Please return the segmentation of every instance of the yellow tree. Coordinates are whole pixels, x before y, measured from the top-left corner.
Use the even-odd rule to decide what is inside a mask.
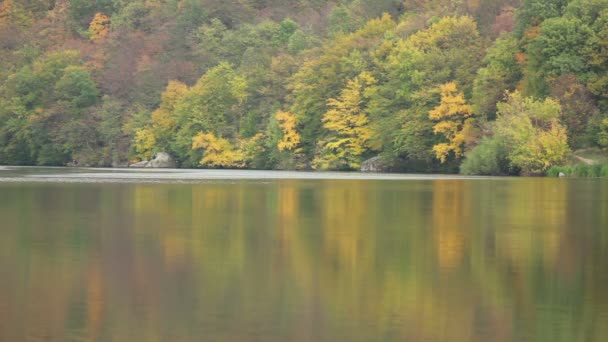
[[[562,114],[561,105],[555,99],[547,98],[541,101],[530,97],[525,98],[517,91],[508,95],[507,101],[497,105],[498,110],[497,119],[493,125],[494,136],[506,145],[509,160],[512,165],[520,169],[522,174],[527,175],[541,174],[547,171],[552,165],[559,165],[570,151],[568,144],[568,139],[565,127],[561,125],[559,119]]]
[[[204,149],[204,156],[200,162],[200,164],[204,166],[229,168],[232,167],[240,168],[245,166],[245,160],[243,153],[235,148],[229,141],[220,137],[216,137],[213,133],[204,133],[202,132],[193,138],[192,149]]]
[[[138,156],[145,160],[149,160],[153,155],[155,151],[156,139],[154,133],[151,129],[147,128],[143,128],[136,131],[134,141],[136,151]]]
[[[296,131],[297,121],[296,116],[291,113],[282,111],[278,111],[275,116],[283,135],[282,139],[278,143],[278,149],[281,151],[288,150],[292,150],[298,146],[301,140],[300,134]]]
[[[369,121],[363,108],[364,96],[364,88],[375,83],[375,79],[369,74],[364,72],[354,79],[349,81],[338,99],[328,99],[328,105],[329,109],[322,119],[325,128],[330,132],[328,137],[320,142],[320,155],[313,160],[313,168],[318,169],[356,169],[360,167],[361,157],[366,150],[372,132],[368,125]]]
[[[429,112],[429,118],[437,122],[434,127],[434,133],[443,135],[448,142],[436,144],[433,148],[436,156],[443,164],[447,159],[449,153],[453,152],[456,157],[462,156],[463,152],[462,148],[465,142],[471,137],[473,127],[472,114],[472,107],[466,103],[463,93],[458,92],[456,84],[452,82],[448,82],[440,87],[441,93],[441,103]]]
[[[107,37],[109,33],[110,29],[110,17],[102,13],[96,13],[89,26],[90,39],[93,41],[98,41],[103,39]]]
[[[159,108],[152,113],[152,126],[157,140],[164,142],[169,139],[169,137],[173,132],[177,124],[175,118],[174,109],[180,99],[186,94],[189,89],[188,86],[178,81],[170,81],[162,95],[162,100]]]

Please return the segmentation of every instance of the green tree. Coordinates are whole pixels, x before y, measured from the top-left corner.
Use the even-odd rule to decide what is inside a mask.
[[[440,85],[453,80],[457,82],[465,96],[470,95],[476,71],[481,63],[483,50],[482,42],[474,20],[469,17],[446,17],[433,24],[429,28],[420,31],[403,40],[398,41],[381,62],[383,76],[377,87],[370,90],[371,95],[369,113],[373,128],[372,145],[380,148],[388,159],[406,158],[411,161],[421,161],[426,164],[432,164],[434,155],[432,148],[438,142],[433,133],[433,124],[427,115],[440,101],[436,90]]]
[[[521,78],[521,71],[515,56],[518,50],[518,42],[512,35],[505,35],[498,38],[488,50],[483,60],[484,67],[480,68],[477,72],[474,82],[471,101],[474,113],[485,120],[495,120],[496,104],[504,99],[505,93],[515,90],[518,82]]]
[[[588,70],[587,59],[590,38],[594,35],[592,30],[576,18],[559,18],[546,19],[541,27],[540,33],[530,44],[528,48],[529,63],[528,82],[530,82],[528,93],[534,96],[548,96],[548,89],[546,83],[547,78],[567,74],[584,75]]]
[[[351,34],[338,36],[330,40],[318,51],[318,57],[306,60],[298,71],[291,79],[289,86],[292,93],[292,104],[290,111],[296,115],[301,126],[302,147],[305,154],[308,158],[313,158],[318,140],[324,130],[321,118],[328,112],[328,99],[338,97],[340,91],[346,82],[358,76],[361,72],[368,71],[373,66],[374,60],[372,52],[383,40],[386,33],[395,27],[395,23],[390,16],[386,15],[380,18],[371,20],[361,29]]]

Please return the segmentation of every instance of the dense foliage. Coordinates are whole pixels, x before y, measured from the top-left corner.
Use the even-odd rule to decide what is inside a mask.
[[[289,1],[269,0],[243,1],[194,0],[29,0],[17,1],[5,0],[0,9],[0,164],[116,166],[151,157],[155,152],[168,151],[182,167],[357,170],[364,160],[378,155],[395,171],[462,172],[470,174],[540,174],[561,163],[570,151],[584,147],[608,147],[608,0],[342,0]]]

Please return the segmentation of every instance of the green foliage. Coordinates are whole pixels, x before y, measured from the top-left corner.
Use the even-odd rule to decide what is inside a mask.
[[[439,142],[433,133],[433,125],[427,113],[441,102],[437,90],[441,84],[457,80],[461,91],[467,96],[471,92],[475,71],[480,63],[482,52],[481,39],[475,23],[470,17],[446,17],[431,25],[428,29],[422,30],[399,42],[390,50],[382,67],[386,80],[373,89],[369,109],[370,117],[373,121],[374,133],[372,137],[372,144],[394,155],[405,156],[409,159],[429,162],[434,158],[433,147]],[[393,119],[398,116],[401,122],[388,127],[380,123],[384,121],[394,123]]]
[[[608,118],[602,119],[600,131],[597,136],[598,136],[598,141],[597,141],[599,145],[604,147],[608,147]]]
[[[95,141],[95,134],[86,134],[82,127],[88,127],[84,122],[88,120],[84,115],[88,108],[97,102],[99,94],[96,85],[88,71],[82,67],[77,51],[62,51],[48,54],[23,67],[8,78],[1,91],[0,108],[0,116],[6,124],[0,127],[0,136],[4,142],[0,147],[2,159],[8,162],[18,164],[62,165],[86,146],[91,140]]]
[[[134,1],[127,4],[116,14],[112,18],[112,28],[115,30],[140,30],[149,31],[153,29],[150,16],[151,10],[144,2]]]
[[[538,37],[532,41],[528,48],[530,61],[530,67],[535,69],[538,74],[544,76],[557,76],[570,73],[579,75],[585,72],[587,67],[586,56],[590,48],[589,45],[593,33],[590,28],[582,23],[580,19],[576,18],[570,18],[560,17],[546,20],[542,25],[540,33]]]
[[[395,23],[388,15],[372,20],[359,30],[349,35],[340,35],[326,43],[321,50],[318,57],[304,62],[296,74],[291,78],[290,87],[293,99],[290,111],[296,114],[301,125],[302,146],[306,155],[310,158],[314,157],[317,140],[324,132],[323,125],[321,119],[327,111],[327,101],[331,98],[337,98],[341,89],[347,81],[356,77],[362,72],[373,66],[374,61],[371,52],[383,41],[385,33],[395,27]]]
[[[62,78],[57,81],[54,91],[58,94],[58,99],[68,101],[72,107],[79,108],[91,106],[97,102],[99,95],[96,85],[89,72],[82,67],[70,66],[65,69]]]
[[[517,16],[517,31],[520,36],[528,26],[537,26],[546,19],[557,17],[562,15],[568,3],[568,0],[523,0]]]
[[[502,142],[495,138],[486,138],[481,141],[478,146],[466,155],[466,157],[460,167],[460,173],[467,175],[499,175],[510,174],[509,169],[508,152],[506,147]]]
[[[331,35],[335,35],[347,33],[355,31],[360,25],[358,18],[354,15],[348,7],[343,5],[339,5],[334,8],[331,13],[329,17],[329,31]]]
[[[524,98],[516,92],[509,95],[508,101],[498,104],[498,117],[493,127],[495,137],[505,143],[508,148],[508,157],[513,167],[519,168],[523,174],[542,174],[550,167],[561,162],[569,151],[565,129],[559,122],[559,118],[561,109],[558,103],[551,99],[543,101],[538,101],[532,98]]]
[[[472,99],[473,111],[479,116],[487,120],[495,120],[496,104],[504,99],[505,91],[513,91],[521,77],[521,72],[515,56],[518,49],[516,39],[508,34],[497,39],[494,43],[488,50],[483,62],[485,66],[478,70],[474,83],[472,94]]]
[[[379,154],[392,170],[451,172],[457,170],[464,152],[463,173],[540,173],[558,161],[568,148],[608,146],[608,75],[608,0],[507,0],[483,1],[317,0],[313,1],[127,0],[68,1],[26,0],[1,2],[0,15],[0,163],[60,165],[76,159],[83,165],[111,165],[165,151],[175,156],[182,167],[198,167],[209,154],[206,147],[193,148],[193,139],[203,133],[207,145],[223,146],[204,167],[244,167],[357,169],[362,160]],[[457,84],[459,90],[441,95],[440,85]],[[522,94],[518,100],[506,95],[517,90]],[[513,34],[514,12],[518,19]]]
[[[552,177],[558,177],[560,173],[564,173],[567,177],[584,178],[604,178],[608,177],[608,164],[603,164],[590,165],[579,164],[572,166],[554,166],[550,168],[547,172],[547,176]]]
[[[78,23],[82,25],[88,24],[93,17],[95,13],[99,12],[108,13],[113,13],[114,7],[114,2],[111,0],[98,0],[94,1],[86,0],[68,0],[69,4],[69,16]]]

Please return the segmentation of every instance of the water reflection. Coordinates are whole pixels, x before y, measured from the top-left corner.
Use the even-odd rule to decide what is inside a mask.
[[[608,183],[602,181],[537,179],[506,180],[336,181],[320,180],[244,181],[193,185],[161,184],[68,184],[36,183],[0,184],[0,341],[37,340],[171,341],[212,340],[287,340],[536,341],[602,341],[608,334],[608,212]]]

